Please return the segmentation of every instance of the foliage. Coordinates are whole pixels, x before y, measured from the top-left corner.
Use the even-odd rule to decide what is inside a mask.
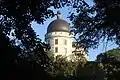
[[[113,49],[108,51],[104,53],[99,54],[97,57],[96,61],[90,62],[92,61],[89,61],[83,65],[82,66],[80,65],[77,66],[75,75],[74,75],[76,79],[87,80],[87,79],[91,80],[95,80],[93,79],[98,80],[119,80],[120,66],[120,56],[119,58],[120,53],[120,49],[118,47],[117,49]]]
[[[97,63],[93,61],[89,61],[82,66],[78,65],[76,69],[76,73],[75,78],[76,76],[77,80],[89,80],[87,79],[92,80],[103,80],[104,78],[104,72],[101,67],[100,65],[102,64],[98,63]]]
[[[68,61],[66,57],[59,55],[55,57],[54,57],[53,61],[50,63],[52,63],[51,67],[48,67],[48,71],[52,76],[57,77],[62,76],[62,77],[70,75],[73,75],[73,73],[75,70],[75,68],[76,64],[74,62],[70,61]]]
[[[106,75],[105,79],[109,80],[113,79],[111,80],[117,80],[120,78],[118,76],[120,72],[120,56],[119,58],[120,54],[120,50],[118,49],[112,49],[114,50],[110,50],[104,53],[101,53],[101,54],[97,56],[97,58],[96,62],[98,62],[102,63],[104,72],[105,72],[105,77]]]
[[[76,34],[74,35],[78,35],[78,38],[77,39],[80,44],[83,43],[86,48],[96,48],[99,44],[99,42],[103,40],[103,42],[106,38],[107,41],[112,41],[119,45],[120,43],[120,34],[119,36],[120,32],[120,19],[119,21],[120,14],[119,16],[120,12],[120,1],[118,0],[101,0],[103,1],[99,0],[93,0],[94,4],[93,6],[89,6],[85,1],[84,7],[79,1],[81,1],[82,0],[77,0],[78,2],[76,6],[77,7],[71,7],[75,9],[75,10],[77,10],[70,14],[70,19],[73,23],[72,31]]]
[[[60,56],[60,55],[55,57],[53,62],[53,66],[52,64],[51,66],[48,70],[49,74],[50,74],[58,80],[67,80],[65,79],[77,80],[81,79],[82,80],[87,80],[87,79],[91,80],[95,79],[96,80],[119,80],[119,77],[118,76],[120,72],[119,56],[119,49],[115,49],[111,50],[101,54],[98,56],[96,61],[90,62],[89,61],[84,63],[80,61],[79,60],[79,59],[73,62],[72,61],[68,61],[65,57]],[[77,62],[78,60],[79,61],[79,62]]]
[[[74,75],[75,76],[77,66],[80,65],[84,65],[85,63],[83,57],[81,60],[80,58],[82,57],[78,56],[80,57],[76,56],[78,57],[73,57],[77,59],[78,60],[72,59],[67,59],[69,58],[64,56],[58,55],[56,56],[52,55],[55,57],[50,57],[52,56],[50,55],[54,53],[47,53],[50,54],[48,56],[50,59],[51,66],[49,68],[48,66],[47,72],[54,77],[55,77],[55,79],[59,80],[70,79],[74,80],[75,79]]]
[[[2,79],[8,78],[10,80],[10,79],[15,80],[21,79],[22,80],[36,80],[42,78],[47,79],[47,75],[49,79],[51,79],[44,70],[48,64],[48,58],[44,50],[44,48],[47,48],[48,46],[42,42],[40,41],[42,40],[38,39],[36,34],[33,29],[32,30],[31,23],[32,21],[36,21],[37,23],[42,24],[47,18],[55,16],[52,10],[50,10],[50,7],[58,8],[62,7],[62,4],[67,2],[62,1],[46,0],[11,0],[13,1],[7,0],[0,0],[0,47],[1,53],[0,55],[1,67],[0,69],[2,76],[7,76]]]
[[[97,56],[97,60],[95,61],[101,62],[105,62],[106,60],[106,63],[111,60],[109,60],[110,58],[113,62],[115,60],[116,61],[120,61],[120,50],[118,49],[113,49],[111,50],[110,50],[104,53],[102,53]]]

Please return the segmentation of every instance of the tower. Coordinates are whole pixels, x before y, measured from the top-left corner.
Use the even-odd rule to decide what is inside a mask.
[[[68,55],[72,54],[72,46],[73,38],[72,40],[73,36],[73,35],[70,34],[70,27],[69,23],[62,19],[62,17],[60,11],[58,11],[57,14],[57,19],[53,21],[48,25],[47,32],[45,36],[45,39],[46,43],[50,44],[51,48],[51,50],[54,54],[55,56],[59,55],[66,56],[70,56]]]
[[[85,51],[84,48],[80,47],[77,45],[76,46],[76,42],[73,42],[73,36],[74,35],[70,34],[70,27],[69,23],[62,19],[61,13],[59,10],[57,13],[57,19],[53,21],[48,25],[47,32],[45,35],[45,39],[46,43],[50,45],[51,49],[50,51],[52,51],[52,52],[55,56],[60,55],[65,56],[69,59],[73,58],[71,57],[76,57],[74,56],[72,55],[74,54],[82,54],[87,61],[89,59],[88,55]]]

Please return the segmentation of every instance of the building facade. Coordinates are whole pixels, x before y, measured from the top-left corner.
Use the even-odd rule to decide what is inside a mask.
[[[69,23],[64,20],[62,20],[60,11],[58,11],[57,14],[57,19],[53,21],[48,25],[47,32],[45,35],[45,39],[46,43],[50,45],[51,49],[50,49],[54,54],[55,56],[60,55],[69,57],[70,56],[75,52],[75,46],[73,46],[73,36],[70,32],[70,27]]]

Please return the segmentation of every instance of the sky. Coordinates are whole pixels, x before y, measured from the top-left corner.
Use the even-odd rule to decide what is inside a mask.
[[[115,43],[109,42],[106,48],[104,44],[106,43],[102,42],[101,42],[99,46],[97,47],[99,48],[94,49],[90,49],[88,50],[89,60],[91,61],[95,60],[97,55],[104,52],[117,47],[117,45],[113,44]],[[36,22],[32,22],[32,27],[35,31],[38,36],[39,34],[39,38],[43,40],[41,41],[44,41],[44,37],[47,31],[47,28],[50,23],[51,22],[57,18],[56,15],[55,17],[47,19],[44,23],[45,24],[37,24]],[[62,15],[62,19],[68,22],[68,24],[69,22],[72,27],[72,24],[68,17],[68,12],[71,11],[67,9],[69,8],[66,7],[58,10],[60,10],[61,11]],[[90,0],[85,0],[90,4],[88,5],[93,5],[92,1]],[[54,9],[50,8],[55,12],[53,13],[57,13],[58,9]]]

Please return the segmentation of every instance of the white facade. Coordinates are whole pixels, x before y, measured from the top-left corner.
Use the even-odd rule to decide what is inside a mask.
[[[50,45],[51,49],[51,50],[55,56],[60,55],[68,57],[66,58],[71,58],[69,57],[73,56],[74,53],[73,52],[77,53],[75,52],[81,53],[81,49],[82,51],[84,56],[88,61],[88,56],[85,52],[83,48],[80,48],[76,50],[76,46],[73,46],[73,36],[74,35],[70,34],[70,25],[65,21],[61,19],[61,14],[58,10],[57,15],[57,19],[51,22],[48,27],[47,30],[47,34],[46,32],[45,39],[46,43]]]
[[[69,56],[71,53],[72,55],[72,49],[73,35],[72,35],[68,32],[53,32],[49,33],[45,35],[45,39],[46,43],[50,44],[51,48],[51,50],[54,54],[56,57],[56,55]],[[57,47],[57,51],[56,49]]]

